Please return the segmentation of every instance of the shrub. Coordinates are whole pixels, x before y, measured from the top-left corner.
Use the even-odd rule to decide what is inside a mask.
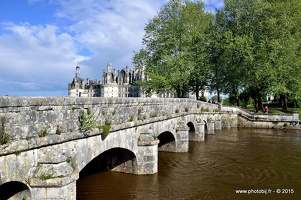
[[[210,117],[208,117],[207,120],[207,122],[213,122],[213,119]]]
[[[41,130],[38,136],[41,137],[46,137],[47,135],[47,131],[45,127],[43,130]]]
[[[53,176],[53,174],[47,173],[43,173],[42,175],[41,173],[40,179],[43,180],[47,180],[52,178]]]
[[[131,115],[128,120],[128,122],[132,122],[134,119],[135,118]]]
[[[61,134],[61,130],[59,126],[57,124],[56,134],[59,135]]]
[[[139,117],[142,111],[142,109],[140,107],[138,110],[138,115]]]
[[[21,150],[16,150],[15,152],[15,156],[16,154],[17,156],[21,154]]]
[[[0,137],[0,144],[3,145],[1,144],[5,144],[7,143],[9,139],[9,135],[7,134],[6,133],[5,127],[6,117],[1,117],[1,122]]]
[[[102,129],[102,138],[103,140],[109,135],[111,127],[111,122],[109,120],[105,120],[105,124],[101,126],[98,126],[99,129]]]
[[[66,162],[70,164],[70,166],[74,169],[76,169],[76,164],[74,159],[70,156],[68,156],[66,160]]]
[[[82,114],[79,118],[80,124],[80,130],[81,132],[85,132],[89,130],[91,130],[96,127],[96,117],[95,119],[94,115],[90,109],[87,109],[87,111],[82,110]]]

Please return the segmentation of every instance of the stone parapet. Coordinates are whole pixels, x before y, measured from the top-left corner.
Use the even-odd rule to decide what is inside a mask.
[[[112,131],[125,128],[138,126],[140,124],[152,123],[152,122],[194,113],[213,112],[219,110],[217,105],[190,99],[164,98],[97,98],[93,97],[89,98],[61,97],[0,97],[0,117],[3,122],[0,127],[4,126],[6,135],[8,136],[8,141],[0,147],[0,154],[6,154],[17,151],[21,151],[49,145],[64,142],[78,138],[82,138],[90,135],[101,134],[102,130],[94,130],[87,132],[80,131],[81,127],[81,117],[84,112],[90,111],[95,119],[95,125],[99,127],[110,121]]]

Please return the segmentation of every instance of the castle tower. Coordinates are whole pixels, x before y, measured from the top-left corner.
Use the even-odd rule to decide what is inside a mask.
[[[125,83],[129,84],[130,83],[130,79],[129,75],[130,77],[129,72],[129,68],[130,67],[126,66],[126,70],[125,75],[126,78]]]
[[[103,69],[102,82],[102,84],[106,84],[106,74],[105,69]]]
[[[116,69],[114,69],[113,72],[113,83],[116,83]]]
[[[112,65],[110,62],[107,66],[107,83],[112,83],[112,79],[111,81],[112,77]]]
[[[76,68],[76,73],[75,78],[80,78],[80,67],[78,65]]]

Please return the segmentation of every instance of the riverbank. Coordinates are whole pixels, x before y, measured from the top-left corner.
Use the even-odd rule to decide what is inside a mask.
[[[257,113],[254,112],[254,110],[246,110],[236,107],[230,107],[225,106],[221,107],[221,112],[226,112],[236,114],[238,115],[238,127],[251,128],[256,128],[277,129],[288,129],[301,130],[300,121],[299,119],[300,117],[299,113],[295,111],[290,113],[282,113],[278,112],[277,114],[271,114],[271,112],[268,113],[270,114],[266,114],[260,111]],[[272,109],[272,113],[276,113]]]

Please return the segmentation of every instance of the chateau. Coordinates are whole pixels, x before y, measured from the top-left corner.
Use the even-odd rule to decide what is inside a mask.
[[[124,69],[116,71],[115,69],[112,69],[112,65],[110,62],[107,66],[107,70],[103,70],[102,81],[98,80],[82,79],[80,76],[80,68],[78,65],[76,68],[76,72],[72,82],[68,84],[68,96],[71,97],[146,97],[146,94],[138,87],[137,82],[140,81],[146,81],[143,69],[135,67],[132,71],[128,66]],[[158,94],[153,94],[149,97],[166,98],[172,98],[176,96],[175,94],[167,92],[161,92]],[[204,97],[208,100],[208,90],[204,89],[199,96]],[[186,92],[184,96],[187,98],[194,98],[195,100],[195,95],[188,92]]]
[[[88,78],[85,80],[80,77],[80,68],[78,65],[76,68],[76,73],[73,79],[72,83],[68,83],[68,96],[73,97],[145,97],[137,85],[136,82],[144,79],[144,75],[142,71],[136,68],[134,70],[130,70],[128,66],[124,69],[117,71],[117,75],[115,69],[112,69],[112,65],[110,62],[107,66],[107,71],[103,70],[102,81],[98,80],[89,80]]]

